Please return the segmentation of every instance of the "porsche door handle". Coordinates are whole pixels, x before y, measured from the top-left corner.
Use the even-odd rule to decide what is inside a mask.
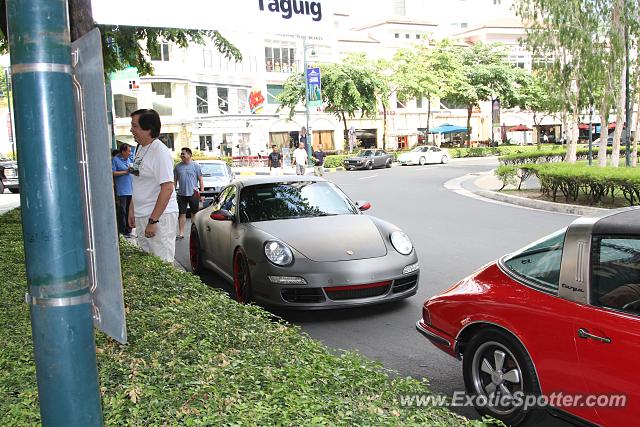
[[[211,231],[211,229],[209,225],[206,226],[206,231],[209,232]]]
[[[605,343],[611,343],[611,339],[607,337],[602,337],[591,334],[585,329],[581,327],[578,331],[578,335],[580,338],[587,339],[591,339]]]

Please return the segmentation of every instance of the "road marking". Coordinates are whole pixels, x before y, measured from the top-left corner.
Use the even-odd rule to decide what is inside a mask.
[[[492,199],[482,196],[464,188],[463,189],[462,183],[471,179],[476,179],[481,176],[491,174],[494,172],[492,171],[481,173],[470,173],[450,180],[444,183],[442,187],[459,195],[490,203],[517,208],[536,211],[549,212],[551,211],[545,209],[519,205],[515,204]],[[555,213],[575,216],[577,215],[563,212],[552,212]]]
[[[372,178],[378,177],[378,175],[373,175],[371,176],[370,176],[359,178],[360,180]]]

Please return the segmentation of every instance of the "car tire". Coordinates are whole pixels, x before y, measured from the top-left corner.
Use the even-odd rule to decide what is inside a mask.
[[[5,190],[5,186],[3,182],[0,179],[0,194],[3,194]]]
[[[424,157],[420,157],[419,161],[419,165],[422,166],[426,164],[426,159]]]
[[[387,161],[385,165],[386,168],[391,168],[392,166],[392,160],[390,159],[388,160]]]
[[[190,262],[193,273],[197,275],[204,271],[204,266],[202,260],[201,248],[198,234],[196,225],[192,224],[190,236],[189,246]]]
[[[14,194],[18,194],[19,192],[19,188],[10,188],[9,191]]]
[[[492,389],[505,390],[512,394],[516,392],[522,392],[525,396],[534,395],[540,395],[541,391],[534,366],[525,349],[515,337],[503,330],[495,328],[489,328],[478,331],[465,345],[463,359],[463,375],[467,394],[474,397],[474,405],[479,413],[483,415],[488,415],[504,422],[509,425],[518,425],[541,411],[533,411],[534,408],[523,408],[522,406],[508,405],[501,406],[489,398]]]
[[[243,249],[237,249],[234,255],[233,262],[233,284],[236,296],[236,301],[242,304],[250,303],[252,300],[251,277],[246,256],[242,250]]]
[[[448,163],[448,156],[444,155],[446,156],[442,156],[441,160],[441,164],[445,164]]]
[[[366,167],[367,170],[372,170],[373,168],[373,162],[371,162],[367,164]]]

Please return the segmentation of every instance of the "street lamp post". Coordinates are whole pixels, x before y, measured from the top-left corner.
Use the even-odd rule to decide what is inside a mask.
[[[307,143],[306,141],[307,156],[309,159],[309,165],[311,165],[311,158],[313,154],[313,133],[309,124],[309,116],[311,115],[311,111],[309,109],[309,84],[307,70],[307,49],[310,47],[312,48],[311,55],[314,55],[313,46],[307,46],[307,39],[305,36],[302,40],[302,62],[304,85],[304,108],[307,125]]]
[[[310,114],[309,103],[309,92],[307,70],[308,67],[307,62],[307,49],[308,49],[306,36],[303,40],[303,76],[305,87],[305,105],[306,127],[306,147],[308,158],[308,164],[311,165],[312,155],[312,130],[309,125]]]

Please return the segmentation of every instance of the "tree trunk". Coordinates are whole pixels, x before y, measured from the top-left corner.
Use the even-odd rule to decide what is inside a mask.
[[[624,124],[626,112],[625,103],[626,105],[626,56],[624,55],[620,58],[622,63],[620,69],[620,80],[618,102],[616,108],[616,125],[614,133],[611,161],[613,167],[618,167],[620,159],[620,141]],[[621,21],[621,17],[624,10],[624,0],[615,0],[612,13],[612,28],[614,33],[616,33],[620,40],[625,40],[625,29]]]
[[[383,111],[383,146],[383,150],[386,150],[386,146],[387,126],[387,110],[385,105],[384,104],[382,105]]]
[[[467,139],[467,147],[471,148],[470,144],[471,136],[471,124],[470,126],[473,107],[471,106],[467,108],[467,131],[466,135]]]
[[[70,24],[70,33],[72,42],[78,39],[85,34],[91,31],[95,26],[92,14],[91,0],[68,0],[68,4]]]
[[[636,121],[635,132],[634,136],[632,140],[631,155],[631,161],[632,167],[637,167],[638,153],[638,138],[640,138],[640,90],[638,96],[638,107],[636,115]],[[640,78],[638,82],[638,87],[640,87]]]
[[[609,106],[607,102],[603,101],[600,111],[600,115],[601,129],[600,138],[598,148],[598,165],[601,167],[607,167],[607,154],[606,154],[608,135],[608,112]]]
[[[346,117],[344,111],[341,111],[340,114],[341,115],[344,126],[343,141],[343,149],[345,146],[345,141],[347,145],[348,145],[348,131]],[[344,139],[346,136],[347,140],[346,141]],[[357,144],[357,139],[356,142]]]
[[[428,104],[427,121],[425,138],[427,138],[428,133],[429,135],[430,125],[431,105],[431,99],[429,95],[427,101]]]

